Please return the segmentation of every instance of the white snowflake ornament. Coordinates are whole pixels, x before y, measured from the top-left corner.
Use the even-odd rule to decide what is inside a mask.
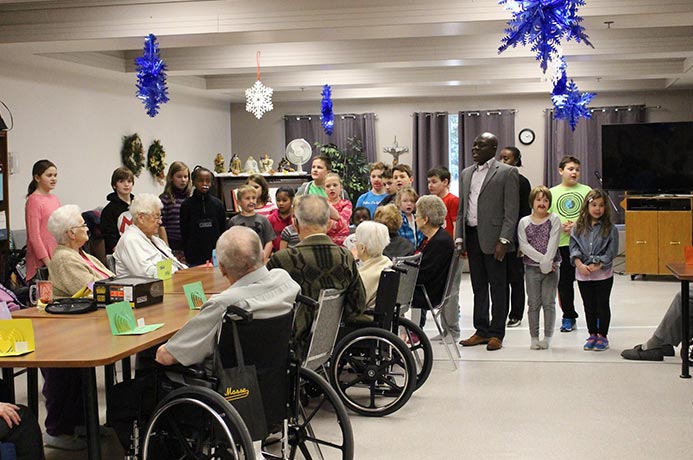
[[[245,90],[246,100],[246,111],[254,114],[258,120],[260,119],[264,113],[274,110],[272,100],[273,89],[262,84],[262,82],[258,79],[253,85],[253,86]]]

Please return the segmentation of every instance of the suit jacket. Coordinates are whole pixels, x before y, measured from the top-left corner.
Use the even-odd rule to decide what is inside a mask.
[[[506,165],[493,159],[481,188],[478,200],[477,211],[478,226],[477,227],[479,243],[483,253],[488,254],[493,254],[499,238],[504,238],[511,241],[507,251],[513,251],[515,247],[514,240],[519,208],[519,176],[517,168]],[[477,166],[475,164],[464,169],[461,174],[462,192],[457,220],[456,238],[462,238],[466,248],[466,212],[468,207],[472,175]]]

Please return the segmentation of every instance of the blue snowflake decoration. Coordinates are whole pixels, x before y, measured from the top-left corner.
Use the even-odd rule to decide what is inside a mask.
[[[159,105],[169,101],[168,94],[168,89],[166,83],[166,65],[159,55],[159,48],[155,35],[150,34],[145,38],[143,55],[135,59],[137,74],[137,98],[141,100],[145,105],[147,114],[151,117],[156,116],[159,110]]]
[[[566,119],[574,132],[579,118],[591,119],[591,112],[586,106],[596,95],[596,93],[584,92],[580,92],[572,79],[566,86],[564,94],[554,94],[551,98],[555,109],[554,114],[554,119]]]
[[[329,85],[325,84],[321,93],[322,97],[321,103],[322,107],[321,112],[321,121],[324,131],[328,135],[332,135],[334,128],[334,120],[333,105],[331,97],[331,88]]]
[[[573,39],[577,42],[583,41],[588,45],[593,47],[580,24],[582,19],[578,14],[578,7],[586,5],[584,0],[500,0],[499,4],[512,11],[513,17],[508,23],[508,27],[505,31],[507,35],[502,39],[499,54],[511,47],[515,47],[519,44],[524,46],[531,45],[531,50],[536,53],[536,59],[540,61],[541,68],[545,72],[552,55],[558,54],[557,49],[564,37],[569,41]]]

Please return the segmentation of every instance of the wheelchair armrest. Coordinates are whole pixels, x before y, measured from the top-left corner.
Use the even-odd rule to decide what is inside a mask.
[[[176,364],[169,366],[162,366],[162,370],[168,379],[179,384],[188,385],[195,385],[204,386],[212,388],[216,386],[217,382],[216,376],[210,375],[204,367],[200,365],[188,366],[184,366],[181,364]]]
[[[252,321],[253,317],[253,313],[249,311],[235,305],[229,305],[226,309],[226,311],[224,316],[229,318],[235,320],[235,318],[230,318],[234,315],[241,318],[239,320],[247,322]]]
[[[319,302],[307,296],[300,294],[298,294],[296,298],[296,303],[301,303],[315,310],[319,307]]]
[[[206,378],[213,378],[213,376],[208,375],[204,367],[200,365],[186,366],[178,363],[162,368],[167,372],[175,373],[183,375],[192,377],[205,379]]]

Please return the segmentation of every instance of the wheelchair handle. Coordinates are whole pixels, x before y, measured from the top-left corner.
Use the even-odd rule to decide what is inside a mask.
[[[235,315],[241,318],[242,321],[248,321],[246,322],[252,321],[253,317],[253,313],[249,311],[235,305],[231,305],[226,308],[225,317],[228,317],[232,315]]]
[[[305,305],[313,308],[316,309],[319,307],[319,302],[307,296],[303,295],[299,293],[296,297],[296,302],[305,304]]]
[[[403,274],[407,274],[408,272],[408,270],[404,268],[395,266],[394,265],[389,268],[392,270]]]
[[[419,263],[414,262],[406,260],[400,262],[406,265],[413,267],[418,267],[419,265]]]

